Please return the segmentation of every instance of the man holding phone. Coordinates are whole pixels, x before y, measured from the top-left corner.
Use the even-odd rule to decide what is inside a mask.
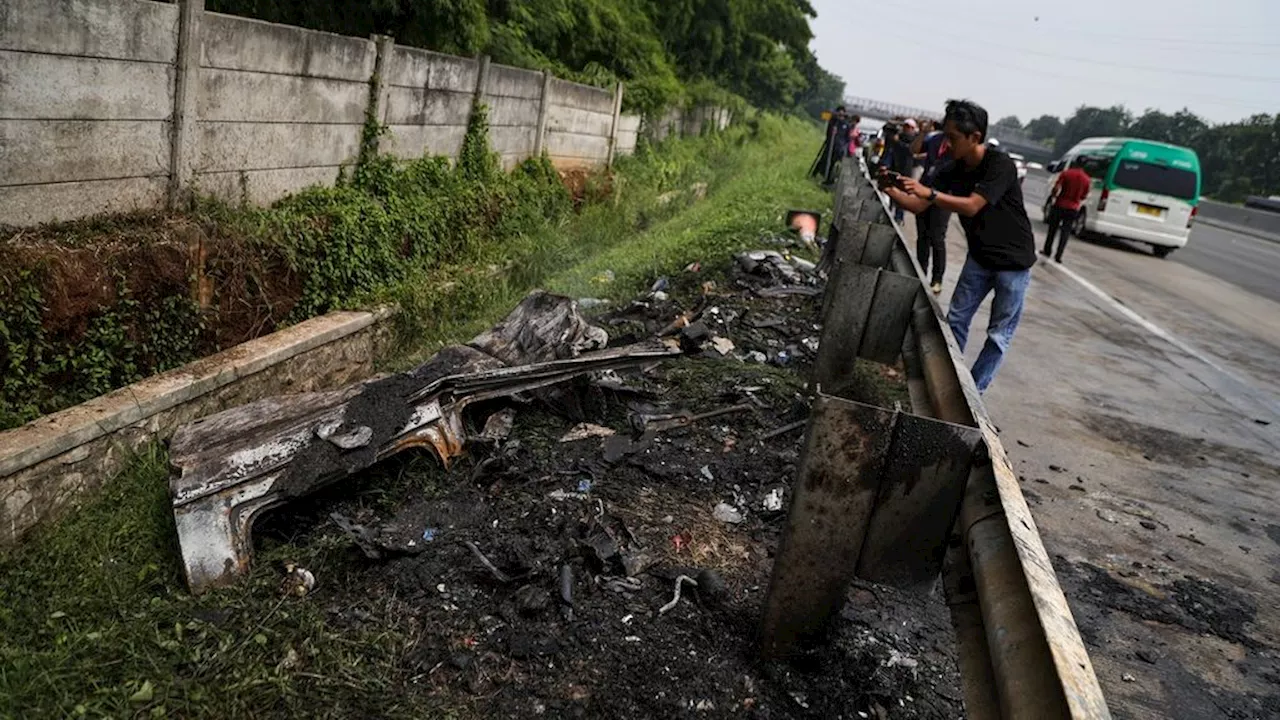
[[[966,236],[969,252],[949,306],[948,323],[961,350],[965,349],[973,316],[988,294],[994,293],[985,343],[971,371],[979,392],[984,392],[992,382],[1018,326],[1036,255],[1035,242],[1013,160],[999,149],[986,145],[988,114],[982,107],[968,100],[952,100],[947,103],[943,128],[952,158],[936,171],[932,188],[904,176],[885,191],[896,204],[917,215],[933,207],[958,214]]]

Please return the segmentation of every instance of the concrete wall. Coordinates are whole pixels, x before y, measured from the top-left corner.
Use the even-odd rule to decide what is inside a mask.
[[[542,109],[543,74],[538,72],[491,63],[482,100],[489,108],[490,139],[493,149],[501,156],[504,167],[510,168],[535,154],[538,119]],[[603,164],[606,159],[602,154],[596,161],[597,166]]]
[[[176,5],[138,0],[62,0],[0,0],[0,224],[27,225],[96,213],[158,207],[165,199],[169,175],[170,119],[172,113],[178,13]]]
[[[642,117],[638,115],[622,115],[619,119],[618,131],[615,149],[616,155],[623,156],[633,154],[638,140],[642,121]]]
[[[154,210],[184,199],[192,190],[235,202],[268,203],[313,184],[333,184],[343,166],[356,162],[368,110],[390,129],[379,148],[405,160],[428,154],[457,157],[474,102],[488,104],[492,146],[507,168],[544,150],[559,168],[596,168],[633,151],[641,130],[639,118],[620,116],[621,89],[606,90],[551,78],[542,73],[394,45],[391,41],[349,37],[206,12],[202,0],[180,0],[178,5],[147,0],[0,0],[0,225],[28,225],[138,209]],[[649,132],[657,141],[672,134],[697,134],[707,124],[723,127],[728,115],[710,108],[689,112],[673,111]]]
[[[480,65],[478,61],[411,48],[395,46],[387,79],[389,87],[381,121],[390,128],[381,148],[401,158],[410,159],[428,155],[441,155],[456,158],[460,149],[474,100]]]
[[[609,91],[553,78],[550,84],[550,100],[547,122],[546,147],[548,154],[557,167],[593,167],[608,159],[614,120],[615,93]]]
[[[143,381],[0,434],[0,547],[12,544],[33,528],[58,517],[127,464],[131,453],[152,442],[167,440],[178,427],[197,418],[284,392],[305,392],[334,389],[369,377],[388,337],[388,313],[338,312],[316,318]]]
[[[333,184],[341,166],[354,163],[358,154],[378,49],[372,40],[348,37],[206,12],[201,23],[201,46],[193,161],[194,185],[199,191],[229,201],[242,200],[262,204],[314,184]]]

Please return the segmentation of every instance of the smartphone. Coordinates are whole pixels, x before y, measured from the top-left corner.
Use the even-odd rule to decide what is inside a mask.
[[[904,176],[896,172],[888,170],[883,170],[878,178],[878,184],[881,190],[886,189],[891,186],[901,189],[905,189]]]

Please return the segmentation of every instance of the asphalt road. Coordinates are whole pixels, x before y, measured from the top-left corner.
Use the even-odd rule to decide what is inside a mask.
[[[1197,222],[1194,226],[1187,246],[1174,252],[1167,261],[1177,262],[1204,272],[1274,301],[1280,301],[1280,236],[1273,242]],[[1039,219],[1047,175],[1032,170],[1024,182],[1024,194],[1028,204],[1036,206],[1036,210],[1030,211],[1033,219]],[[1150,248],[1145,245],[1110,239],[1085,240],[1150,256]]]
[[[1004,364],[984,400],[1002,436],[1115,718],[1280,718],[1280,303],[1254,291],[1250,273],[1280,266],[1280,247],[1244,243],[1213,233],[1163,261],[1122,243],[1072,241],[1062,265],[1043,261],[1034,268],[1022,320]],[[949,261],[941,300],[947,302],[965,255],[965,243],[954,219],[948,237]],[[988,304],[975,319],[966,356],[971,363],[981,348]],[[1032,197],[1027,200],[1039,244],[1046,231]],[[905,237],[915,238],[910,219]]]

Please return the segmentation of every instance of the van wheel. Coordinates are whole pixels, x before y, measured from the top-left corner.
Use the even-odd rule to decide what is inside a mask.
[[[1167,246],[1153,246],[1153,253],[1155,257],[1163,259],[1169,256],[1176,248]]]
[[[1076,218],[1071,229],[1072,234],[1077,238],[1084,239],[1087,233],[1086,226],[1086,218],[1087,210],[1081,209]]]

